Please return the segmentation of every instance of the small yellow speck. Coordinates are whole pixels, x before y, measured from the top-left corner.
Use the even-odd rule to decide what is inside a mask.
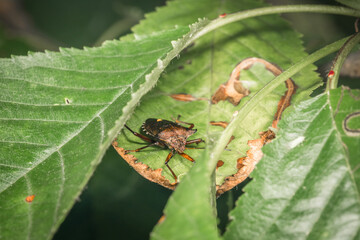
[[[157,122],[162,121],[162,119],[157,119]]]

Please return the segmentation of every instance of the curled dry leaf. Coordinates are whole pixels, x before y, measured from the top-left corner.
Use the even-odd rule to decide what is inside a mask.
[[[112,145],[121,157],[132,167],[140,174],[147,179],[151,181],[159,184],[169,189],[174,190],[176,186],[170,183],[170,181],[165,178],[165,177],[161,175],[163,169],[162,168],[153,170],[148,166],[147,165],[140,162],[137,162],[137,158],[130,154],[125,154],[125,149],[118,147],[118,142],[117,144],[116,139],[112,144]]]

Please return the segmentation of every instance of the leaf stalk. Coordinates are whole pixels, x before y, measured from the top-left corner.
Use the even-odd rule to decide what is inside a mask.
[[[353,35],[348,38],[348,39],[341,48],[338,53],[334,60],[333,64],[330,71],[328,75],[327,81],[326,92],[328,92],[332,89],[336,89],[338,84],[338,80],[340,75],[341,68],[346,58],[354,47],[360,42],[360,32],[358,32]],[[332,73],[331,75],[330,73],[331,71]]]
[[[195,40],[200,37],[218,28],[233,22],[239,21],[248,18],[266,15],[272,14],[287,13],[298,13],[302,12],[311,13],[315,13],[332,14],[350,16],[356,17],[360,17],[360,11],[351,8],[328,5],[307,4],[302,5],[283,5],[266,7],[253,9],[239,12],[226,15],[226,17],[220,17],[211,21],[207,26],[193,36],[192,40]]]

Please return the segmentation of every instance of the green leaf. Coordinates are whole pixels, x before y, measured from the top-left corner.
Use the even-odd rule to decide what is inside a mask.
[[[251,176],[253,180],[245,189],[245,193],[239,200],[236,207],[231,214],[232,220],[223,238],[227,239],[355,239],[360,229],[360,195],[355,180],[359,174],[352,160],[359,164],[359,136],[354,137],[346,143],[341,137],[343,132],[339,124],[349,114],[359,111],[357,101],[352,95],[358,96],[360,91],[346,91],[338,89],[332,91],[330,97],[324,93],[313,99],[305,101],[295,107],[295,111],[283,118],[279,125],[280,130],[275,140],[263,148],[264,156]],[[333,102],[339,105],[337,114]],[[334,113],[339,120],[333,120]],[[353,153],[348,154],[347,149]],[[342,115],[338,115],[341,111]]]
[[[205,171],[203,170],[208,168],[208,151],[205,150],[199,158],[197,164],[199,165],[191,169],[190,173],[186,175],[183,182],[179,185],[174,193],[169,200],[164,212],[165,221],[157,225],[151,235],[151,239],[202,239],[206,240],[215,239],[219,239],[218,234],[215,207],[215,202],[214,198],[215,194],[215,189],[212,188],[214,181],[211,170]]]
[[[336,1],[341,3],[345,5],[356,9],[360,9],[360,2],[357,0],[336,0]]]
[[[50,238],[67,213],[99,162],[105,150],[127,119],[140,98],[154,86],[160,74],[174,57],[191,42],[191,37],[206,24],[205,20],[190,27],[178,27],[177,29],[148,34],[139,32],[132,37],[136,41],[110,42],[99,48],[80,50],[62,48],[60,53],[49,52],[33,54],[27,57],[17,57],[0,60],[1,102],[0,109],[1,133],[0,176],[1,235],[5,238]],[[273,60],[284,66],[292,65],[292,60],[304,56],[298,37],[289,30],[283,32],[282,38],[278,38],[274,32],[263,32],[257,35],[257,31],[279,26],[281,30],[283,22],[274,21],[273,27],[268,25],[273,18],[264,18],[260,21],[249,21],[244,25],[218,33],[220,38],[216,34],[197,42],[192,54],[202,53],[201,48],[229,43],[230,36],[248,29],[251,37],[242,45],[240,53],[227,53],[226,61],[242,58],[242,51],[252,56],[253,52],[261,54],[263,49],[248,49],[260,36],[260,43],[268,41],[270,49],[264,56],[273,56]],[[208,212],[213,208],[212,199],[204,199],[203,192],[209,190],[210,181],[205,181],[203,186],[199,178],[209,176],[214,164],[213,160],[208,164],[204,161],[199,166],[207,165],[207,169],[193,170],[196,177],[200,171],[199,177],[193,178],[197,184],[201,184],[200,201],[208,211],[204,216],[210,216],[205,225],[213,227],[214,219]],[[297,79],[310,78],[299,88],[303,90],[298,99],[304,98],[317,83],[315,75],[309,69]],[[209,74],[205,76],[215,80],[219,83],[226,81],[215,76],[213,71],[215,53],[214,49],[200,54],[202,60],[197,62],[198,66],[204,66],[202,61],[207,57],[209,61]],[[295,45],[283,52],[278,50],[286,45],[283,38],[289,38]],[[25,197],[35,195],[32,202],[26,202]],[[233,11],[233,5],[226,3],[224,8]],[[220,62],[219,66],[228,66],[227,70],[219,73],[228,73],[229,65]],[[206,133],[209,140],[213,135],[212,131]],[[176,40],[188,32],[181,41],[169,41]],[[286,53],[295,55],[290,57],[282,55]],[[242,9],[242,5],[238,4],[236,9]],[[201,2],[208,8],[207,2]],[[177,13],[177,9],[173,9],[172,13]],[[294,46],[299,52],[293,51]],[[199,160],[206,158],[199,156]],[[214,10],[210,9],[214,16]],[[230,44],[229,50],[233,49]]]
[[[218,86],[227,81],[229,75],[238,62],[247,57],[262,57],[285,68],[307,55],[303,51],[299,37],[280,17],[268,16],[234,23],[196,41],[194,46],[190,47],[182,54],[180,59],[172,64],[158,83],[156,88],[146,95],[132,117],[127,123],[134,131],[140,131],[140,127],[147,118],[160,118],[170,120],[180,114],[183,121],[195,123],[195,127],[198,131],[192,138],[205,138],[208,145],[217,139],[222,130],[218,127],[208,126],[208,121],[230,121],[234,112],[242,107],[245,101],[236,107],[227,102],[223,102],[216,106],[210,104],[206,101],[180,102],[170,98],[168,94],[181,93],[187,93],[199,98],[210,98]],[[213,185],[215,179],[212,173],[217,159],[212,159],[202,150],[186,150],[197,161],[195,165],[177,155],[169,163],[181,181],[174,194],[170,199],[164,211],[165,221],[156,226],[151,236],[155,239],[218,239],[218,234],[216,230],[214,195]],[[262,5],[254,1],[195,1],[175,1],[169,3],[167,7],[159,9],[157,13],[148,15],[148,19],[142,22],[138,27],[134,28],[135,35],[140,35],[158,28],[161,21],[161,27],[171,26],[171,22],[187,24],[199,16],[216,17],[221,13],[229,13]],[[236,171],[236,159],[245,154],[247,146],[247,140],[258,138],[258,132],[265,130],[270,126],[278,102],[285,89],[283,85],[263,103],[259,103],[258,108],[254,112],[238,129],[236,137],[238,141],[231,146],[233,157],[221,168],[225,172],[218,181],[221,182],[227,176]],[[163,169],[162,174],[173,182],[173,177],[164,164],[168,151],[153,147],[133,154],[140,161],[148,165],[153,169]],[[318,85],[318,78],[313,72],[314,66],[309,66],[294,77],[299,87],[298,94],[295,98],[294,102],[307,97],[311,90]],[[252,94],[274,77],[260,63],[249,70],[242,73],[242,80],[247,80],[250,84]],[[144,142],[131,134],[128,130],[124,129],[118,137],[119,146],[129,150],[145,146]],[[188,14],[190,6],[197,9],[194,14]],[[237,150],[241,138],[242,150],[240,154]],[[255,118],[259,123],[253,124]],[[165,14],[171,11],[175,14]]]
[[[349,88],[342,86],[341,90],[333,91],[331,93],[330,103],[337,130],[340,134],[342,143],[347,147],[345,148],[348,159],[349,168],[352,170],[353,177],[357,186],[358,191],[360,194],[360,159],[359,161],[360,153],[360,108],[359,104],[360,96],[360,91],[356,90],[350,90]]]
[[[224,129],[214,126],[208,126],[209,121],[224,121],[228,122],[233,118],[233,113],[241,108],[245,102],[274,77],[262,64],[255,64],[250,70],[241,72],[240,80],[244,80],[244,86],[250,89],[250,95],[242,100],[237,107],[226,101],[215,104],[211,104],[207,101],[180,102],[173,99],[168,95],[180,93],[190,94],[198,98],[209,99],[219,86],[227,81],[229,76],[233,69],[241,60],[251,57],[260,57],[285,69],[306,56],[297,33],[283,20],[277,16],[263,16],[256,18],[243,20],[224,27],[195,41],[195,45],[189,47],[181,54],[181,58],[169,67],[154,89],[146,95],[132,117],[127,123],[129,127],[135,131],[140,131],[141,124],[148,118],[158,118],[170,120],[180,115],[182,121],[194,123],[197,131],[190,139],[203,138],[208,142],[213,140],[211,136]],[[184,0],[171,2],[165,7],[161,8],[155,13],[149,14],[146,20],[133,29],[135,36],[148,33],[159,28],[158,22],[164,22],[164,28],[170,27],[170,23],[187,24],[200,16],[215,18],[221,13],[230,13],[263,6],[259,1],[227,1],[221,2],[213,0],[205,1],[195,1]],[[271,125],[278,103],[286,88],[284,83],[257,106],[240,126],[238,131],[234,134],[235,138],[227,147],[233,151],[224,151],[220,159],[226,163],[217,172],[216,184],[221,185],[227,176],[234,174],[237,170],[237,159],[246,155],[248,140],[259,138],[258,133],[266,130]],[[163,169],[162,175],[171,182],[175,182],[171,172],[165,167],[164,162],[169,152],[155,147],[150,147],[145,150],[132,154],[141,162],[147,165],[152,169]],[[313,71],[315,66],[311,65],[293,77],[298,86],[297,93],[294,97],[293,102],[297,102],[308,97],[312,90],[319,85],[319,79]],[[143,141],[131,134],[128,130],[124,129],[118,137],[119,146],[127,150],[133,150],[147,145]],[[181,180],[194,164],[175,154],[169,164],[181,182]],[[202,150],[191,149],[186,152],[196,160],[201,154]],[[197,9],[196,14],[190,15],[188,11],[193,8]]]
[[[106,42],[101,48],[87,48],[83,50],[69,49],[61,49],[59,53],[50,52],[30,54],[26,57],[16,57],[0,60],[1,69],[0,74],[1,93],[0,118],[1,125],[0,136],[1,151],[0,158],[0,210],[1,236],[6,239],[19,239],[28,238],[39,239],[50,238],[60,224],[87,182],[108,146],[124,123],[142,95],[153,87],[162,71],[184,46],[186,40],[170,43],[189,31],[188,27],[169,30],[131,42],[122,42],[116,41]],[[35,195],[34,200],[30,203],[26,202],[25,197]]]

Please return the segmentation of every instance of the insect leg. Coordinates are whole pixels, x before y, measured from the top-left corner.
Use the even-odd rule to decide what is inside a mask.
[[[177,119],[175,121],[176,123],[180,123],[190,125],[189,128],[190,129],[191,129],[195,126],[194,125],[193,123],[189,123],[185,122],[179,120],[181,116],[182,115],[178,115]]]
[[[130,152],[137,152],[141,151],[141,150],[146,148],[150,146],[157,145],[159,144],[156,142],[154,142],[146,146],[133,150],[125,150],[125,154],[129,153]]]
[[[177,182],[177,177],[173,171],[168,164],[169,160],[174,156],[174,154],[172,150],[168,155],[165,161],[165,164],[172,174],[175,180],[175,183],[174,184],[178,183]]]
[[[188,145],[194,143],[198,144],[202,142],[206,142],[202,139],[200,138],[196,139],[195,139],[187,141],[185,145]],[[203,149],[205,148],[190,147],[185,147],[185,149]]]
[[[206,142],[202,139],[200,138],[196,139],[194,139],[192,140],[186,141],[186,144],[184,145],[188,145],[193,143],[197,143],[197,144],[202,142]]]
[[[185,149],[206,149],[202,147],[203,148],[191,147],[185,147]]]
[[[151,139],[130,129],[127,125],[124,125],[132,134],[140,138],[145,141],[150,142],[150,144],[146,146],[133,150],[125,150],[125,154],[129,153],[130,152],[138,152],[150,146],[156,145],[160,146],[164,146],[162,144]]]
[[[191,157],[188,155],[184,153],[179,153],[181,156],[190,161],[194,163],[195,163],[195,160]]]
[[[133,131],[134,130],[132,130],[126,125],[124,125],[132,134],[144,140],[145,141],[152,143],[154,142],[153,140],[143,135]]]

